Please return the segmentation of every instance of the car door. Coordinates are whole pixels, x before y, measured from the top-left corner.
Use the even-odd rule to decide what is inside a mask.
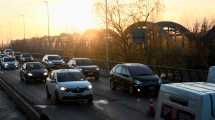
[[[118,86],[122,87],[123,86],[123,82],[122,79],[123,81],[122,74],[122,65],[118,65],[115,70],[113,74],[115,82]]]
[[[129,72],[127,67],[126,66],[122,66],[121,71],[121,79],[122,77],[121,82],[123,83],[121,83],[124,88],[127,89],[133,84],[132,79]]]

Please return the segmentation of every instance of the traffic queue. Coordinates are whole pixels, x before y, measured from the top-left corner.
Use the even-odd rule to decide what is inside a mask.
[[[139,63],[122,63],[114,66],[111,70],[109,75],[110,85],[110,90],[115,91],[119,89],[125,90],[133,96],[138,96],[143,95],[147,93],[156,93],[158,96],[157,102],[157,106],[154,105],[153,101],[150,100],[149,109],[149,114],[155,116],[155,120],[201,120],[208,119],[215,120],[214,113],[215,107],[214,103],[215,93],[215,86],[214,82],[215,70],[212,66],[209,71],[209,79],[208,81],[213,83],[203,82],[196,82],[176,83],[164,84],[161,78],[153,72],[151,68],[146,65]],[[34,58],[32,54],[28,53],[15,52],[7,49],[0,54],[1,69],[3,70],[18,69],[20,75],[20,79],[23,84],[29,84],[38,81],[45,84],[45,90],[47,99],[55,104],[60,102],[77,101],[85,101],[89,104],[93,104],[93,98],[94,94],[92,85],[89,78],[94,78],[95,82],[102,76],[100,75],[101,71],[99,67],[89,58],[73,58],[66,62],[63,57],[57,54],[47,54],[42,58],[41,62]]]

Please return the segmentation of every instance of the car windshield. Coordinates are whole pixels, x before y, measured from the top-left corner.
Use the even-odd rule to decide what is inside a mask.
[[[82,73],[80,72],[62,72],[64,73],[59,73],[57,74],[57,78],[58,82],[64,82],[75,81],[79,81],[83,79],[84,77]]]
[[[30,54],[24,54],[21,56],[26,57],[32,57],[32,55]]]
[[[59,56],[48,56],[48,60],[52,60],[50,61],[55,60],[59,60],[63,59]]]
[[[16,60],[13,58],[4,58],[4,62],[12,62]]]
[[[37,69],[45,69],[44,65],[40,63],[29,63],[31,64],[27,64],[27,68],[32,70]]]
[[[134,76],[142,76],[149,75],[153,75],[153,71],[149,68],[145,66],[129,66],[128,68],[131,75]]]
[[[94,65],[93,61],[88,59],[84,59],[82,60],[76,60],[77,65],[82,66]]]

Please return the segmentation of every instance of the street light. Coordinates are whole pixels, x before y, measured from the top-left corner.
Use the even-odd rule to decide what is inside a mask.
[[[50,33],[50,20],[49,9],[49,5],[48,1],[44,1],[45,5],[46,3],[47,13],[47,27],[48,41],[49,41],[50,37],[49,39]]]

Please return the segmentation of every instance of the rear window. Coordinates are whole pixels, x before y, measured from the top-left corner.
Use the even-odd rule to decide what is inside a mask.
[[[140,76],[149,75],[153,75],[153,71],[149,68],[146,66],[129,66],[128,68],[131,75],[134,76]]]
[[[48,56],[48,60],[60,60],[63,59],[59,56]]]
[[[162,104],[161,111],[161,115],[160,117],[165,120],[193,120],[195,119],[195,115],[189,112],[176,108],[175,108],[172,106],[166,104]]]

